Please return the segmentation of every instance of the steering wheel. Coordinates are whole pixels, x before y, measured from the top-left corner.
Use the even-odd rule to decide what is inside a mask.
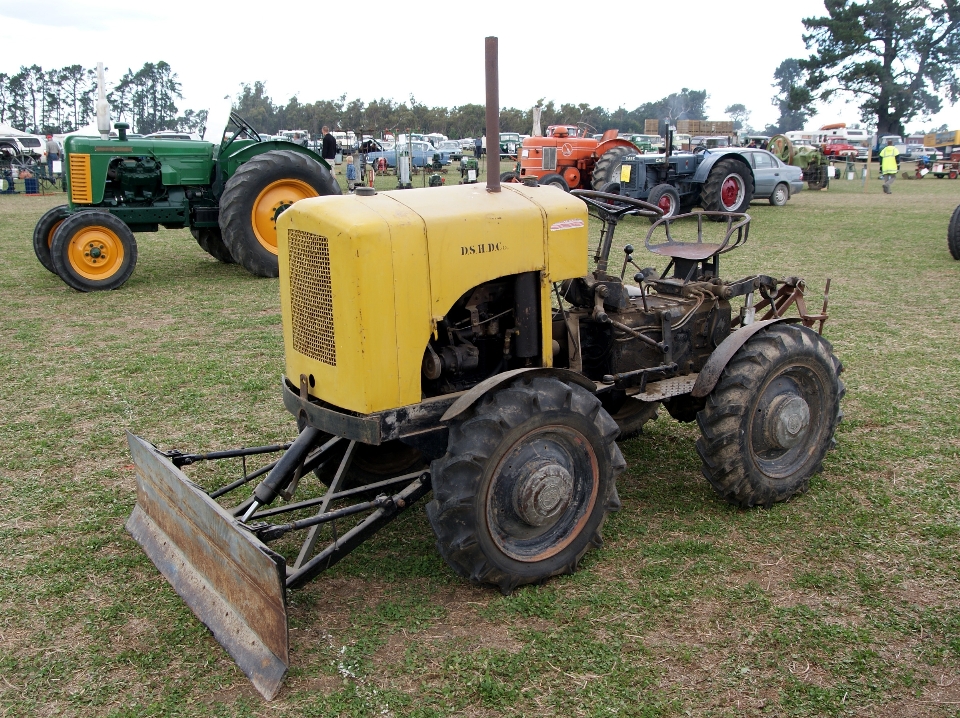
[[[229,117],[230,121],[234,123],[240,131],[246,131],[252,134],[258,142],[262,141],[261,137],[252,126],[235,112],[231,111]],[[237,132],[225,143],[221,140],[221,154],[237,138],[239,132]],[[224,132],[224,137],[227,131],[225,127]]]
[[[601,220],[608,221],[612,219],[616,222],[626,215],[632,215],[659,218],[663,216],[664,212],[659,206],[625,196],[592,190],[576,189],[570,193],[599,211]]]

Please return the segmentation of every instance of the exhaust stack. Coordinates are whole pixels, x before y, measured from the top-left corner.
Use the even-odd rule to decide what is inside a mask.
[[[486,110],[487,146],[487,191],[496,193],[501,191],[499,171],[499,91],[498,65],[498,38],[494,36],[485,38]],[[490,150],[496,146],[495,163],[491,169]]]
[[[105,81],[104,66],[102,62],[97,62],[97,71],[98,97],[96,104],[96,112],[97,128],[102,140],[108,140],[110,135],[111,128],[110,115],[110,107],[106,97],[106,88]]]

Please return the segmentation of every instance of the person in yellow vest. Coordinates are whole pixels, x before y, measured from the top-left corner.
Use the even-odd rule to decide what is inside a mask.
[[[899,168],[899,152],[893,144],[893,139],[888,138],[886,146],[880,151],[881,164],[880,173],[884,178],[883,191],[887,194],[892,194],[892,186],[895,180],[897,172]]]

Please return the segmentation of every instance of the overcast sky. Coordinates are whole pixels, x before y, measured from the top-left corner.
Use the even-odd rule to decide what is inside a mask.
[[[34,4],[20,0],[0,0],[0,72],[15,73],[21,65],[39,64],[45,69],[77,63],[93,68],[101,60],[108,68],[107,81],[110,86],[129,68],[136,70],[147,61],[166,60],[179,75],[184,97],[178,108],[209,109],[226,95],[236,96],[241,83],[263,80],[274,102],[285,102],[296,94],[302,102],[340,97],[405,101],[411,96],[432,107],[484,102],[483,37],[499,36],[501,106],[530,107],[539,99],[632,109],[685,87],[709,92],[707,117],[726,120],[723,109],[734,102],[746,104],[756,129],[778,119],[771,103],[773,72],[784,58],[806,56],[801,18],[825,14],[822,0],[703,2],[529,2],[353,2],[131,2],[125,3],[54,0]],[[839,101],[821,109],[808,126],[840,121],[859,122],[857,106]],[[946,123],[952,129],[960,129],[960,107],[947,107],[932,120],[909,123],[908,132]]]

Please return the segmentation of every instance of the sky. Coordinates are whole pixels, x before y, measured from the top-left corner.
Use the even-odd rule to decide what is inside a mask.
[[[283,3],[277,7],[267,2],[106,3],[83,0],[50,0],[36,5],[19,0],[0,0],[0,72],[13,73],[22,65],[38,64],[46,69],[78,63],[92,68],[101,60],[107,68],[107,85],[113,85],[128,68],[135,70],[148,61],[166,60],[180,77],[183,95],[179,109],[213,109],[238,92],[242,84],[262,80],[275,103],[284,103],[296,94],[301,102],[339,98],[415,100],[432,107],[484,102],[484,37],[499,37],[500,106],[531,108],[539,99],[631,109],[685,88],[708,91],[707,118],[728,119],[722,110],[730,104],[743,103],[751,113],[749,124],[758,129],[775,120],[773,72],[785,57],[805,57],[802,18],[826,14],[822,0],[704,2],[689,0],[676,7],[667,2],[533,2],[492,0],[475,4],[441,2]],[[807,127],[833,122],[859,123],[857,104],[840,100],[819,109]],[[946,108],[931,119],[908,123],[908,132],[945,124],[960,130],[960,105]]]

